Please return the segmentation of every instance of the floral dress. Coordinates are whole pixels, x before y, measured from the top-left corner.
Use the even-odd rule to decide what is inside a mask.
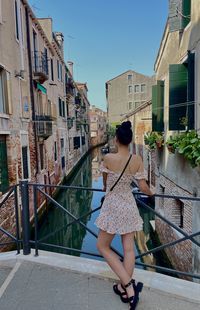
[[[103,172],[107,173],[107,189],[104,201],[102,205],[100,213],[98,217],[95,222],[96,226],[101,229],[111,234],[118,234],[122,235],[128,233],[143,230],[143,221],[139,213],[137,205],[131,189],[131,184],[133,180],[146,179],[146,173],[143,168],[138,171],[133,177],[133,175],[124,173],[119,181],[112,191],[109,190],[118,178],[120,174],[112,171],[107,168],[102,164],[100,170]]]

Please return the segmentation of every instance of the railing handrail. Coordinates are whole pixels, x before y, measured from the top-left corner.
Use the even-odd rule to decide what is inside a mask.
[[[19,223],[17,191],[18,184],[13,186],[0,204],[0,206],[5,203],[14,190],[15,196],[15,211],[16,215],[17,237],[14,236],[0,226],[0,231],[8,236],[13,241],[4,243],[5,244],[17,243],[18,254],[20,250],[20,244],[23,244],[24,254],[30,254],[30,245],[35,245],[35,254],[38,255],[39,245],[47,245],[50,247],[54,246],[57,248],[63,249],[74,252],[83,253],[93,256],[101,257],[101,255],[67,247],[45,243],[43,241],[62,229],[68,227],[74,223],[78,223],[92,235],[97,238],[97,234],[91,229],[86,226],[82,221],[83,218],[99,210],[101,206],[82,215],[78,218],[66,209],[47,193],[42,189],[46,188],[50,188],[70,190],[80,190],[98,192],[103,192],[103,189],[80,186],[68,185],[63,185],[45,184],[28,182],[27,180],[22,180],[20,183],[20,187],[22,195],[22,208],[23,238],[21,241],[19,237]],[[38,219],[37,196],[37,192],[40,192],[47,200],[67,214],[72,218],[71,222],[38,240]],[[183,235],[180,239],[164,244],[146,252],[136,256],[136,259],[141,258],[145,256],[159,251],[184,241],[189,240],[197,246],[200,247],[200,243],[193,238],[200,235],[200,231],[189,234],[163,216],[139,198],[142,194],[143,197],[149,197],[141,192],[133,192],[137,203],[138,201],[142,207],[152,212],[159,218]],[[35,235],[35,240],[30,240],[29,221],[29,209],[28,205],[29,195],[29,187],[33,186],[34,204],[34,213]],[[171,273],[178,274],[200,279],[200,275],[167,268],[154,265],[150,265],[138,262],[135,264],[153,268]],[[160,197],[168,199],[181,199],[195,201],[200,201],[200,197],[183,196],[163,194],[155,194],[154,197]],[[122,258],[124,257],[119,251],[112,247],[113,251]]]

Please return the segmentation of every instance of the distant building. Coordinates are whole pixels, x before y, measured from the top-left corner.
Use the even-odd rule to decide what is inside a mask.
[[[97,145],[106,142],[107,136],[106,131],[107,133],[107,113],[100,109],[94,106],[92,106],[89,113],[90,121],[90,127],[91,133],[90,131],[91,137],[91,145]]]
[[[119,123],[125,114],[135,110],[136,109],[147,101],[151,99],[152,87],[154,83],[155,79],[154,77],[149,77],[131,70],[129,70],[114,78],[106,82],[106,91],[107,105],[108,119],[109,125],[115,125]]]

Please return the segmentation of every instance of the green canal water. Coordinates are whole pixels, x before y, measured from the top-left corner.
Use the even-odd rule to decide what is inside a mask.
[[[96,246],[96,238],[77,222],[66,228],[67,224],[71,222],[72,218],[59,208],[51,205],[43,217],[39,224],[39,239],[42,239],[46,236],[50,234],[50,236],[42,242],[54,245],[57,245],[80,250],[86,252],[98,253]],[[61,190],[56,199],[59,203],[77,218],[94,209],[99,207],[101,198],[105,193],[80,190],[73,190]],[[99,166],[102,160],[102,155],[100,149],[95,149],[92,153],[88,155],[80,166],[71,178],[67,185],[73,185],[93,188],[102,189],[102,176],[99,170]],[[144,231],[137,233],[135,244],[135,249],[136,255],[147,250],[159,245],[158,239],[152,227],[154,220],[152,212],[146,211],[142,208],[139,209],[144,221]],[[143,262],[150,264],[156,264],[162,266],[169,267],[169,263],[163,253],[159,253],[156,256],[150,255],[143,259]],[[72,251],[46,246],[40,246],[39,248],[50,251],[75,255],[83,257],[89,257],[95,259],[100,259],[102,258],[89,256],[86,254],[82,254]],[[93,224],[99,213],[99,210],[91,215],[82,219],[82,222],[89,228],[98,234],[98,228]],[[113,241],[112,246],[122,253],[122,248],[119,236],[116,236]]]

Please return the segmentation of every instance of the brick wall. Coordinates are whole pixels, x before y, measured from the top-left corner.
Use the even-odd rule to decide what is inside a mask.
[[[192,206],[191,202],[184,200],[166,199],[160,198],[156,198],[156,210],[167,219],[176,225],[181,227],[183,230],[189,234],[192,232]],[[165,250],[171,262],[175,269],[188,272],[192,270],[192,241],[185,241],[170,247]],[[183,189],[179,187],[174,183],[163,175],[159,175],[161,176],[157,180],[157,188],[156,192],[161,194],[165,194],[183,196],[190,196],[190,194]],[[157,232],[161,242],[163,244],[180,239],[183,235],[156,217],[155,222]]]

